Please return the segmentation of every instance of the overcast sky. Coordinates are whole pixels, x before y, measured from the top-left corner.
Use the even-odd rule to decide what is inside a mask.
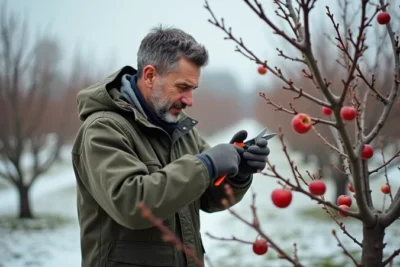
[[[46,0],[8,0],[8,8],[14,11],[19,11],[28,16],[31,28],[42,29],[49,25],[50,31],[60,38],[66,57],[70,57],[74,49],[78,43],[87,51],[91,52],[96,64],[102,64],[102,68],[110,72],[126,64],[136,67],[136,53],[141,40],[150,29],[160,23],[165,25],[179,27],[193,35],[198,41],[206,45],[210,54],[210,63],[206,70],[211,71],[218,68],[230,70],[236,75],[244,91],[256,82],[268,83],[269,75],[261,76],[256,73],[257,66],[245,57],[234,51],[236,45],[231,41],[223,40],[225,34],[207,21],[211,16],[204,7],[204,0],[95,0],[70,0],[66,1]],[[234,33],[243,38],[245,42],[259,56],[270,61],[276,61],[276,48],[280,38],[271,34],[270,30],[250,9],[242,0],[208,0],[217,17],[224,17],[227,25],[232,26]],[[277,20],[272,8],[272,0],[260,1],[265,3],[267,12]],[[111,56],[115,56],[111,66],[107,66]]]

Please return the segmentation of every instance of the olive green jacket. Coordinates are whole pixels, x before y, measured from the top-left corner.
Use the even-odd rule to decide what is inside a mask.
[[[136,107],[127,103],[120,92],[121,78],[124,74],[134,75],[137,71],[130,66],[126,66],[99,83],[91,86],[79,92],[77,97],[79,113],[79,117],[83,122],[74,141],[72,152],[72,161],[77,183],[77,205],[81,236],[82,266],[88,267],[119,266],[196,266],[192,260],[181,253],[170,243],[163,241],[160,230],[143,217],[136,204],[141,201],[171,230],[183,241],[184,245],[195,249],[199,258],[203,260],[204,248],[201,240],[199,210],[210,212],[220,211],[224,209],[220,202],[223,193],[223,185],[217,188],[211,186],[207,167],[195,155],[210,147],[200,136],[195,126],[197,122],[186,115],[180,121],[178,129],[170,136],[162,129],[149,123]],[[239,185],[226,180],[232,186],[237,202],[241,200],[251,184],[252,176],[247,183]]]

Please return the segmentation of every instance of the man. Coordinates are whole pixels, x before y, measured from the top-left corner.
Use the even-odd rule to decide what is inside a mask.
[[[240,201],[252,183],[252,174],[265,167],[265,159],[269,153],[266,140],[262,140],[246,152],[241,148],[233,145],[233,141],[210,147],[202,138],[195,127],[197,122],[182,111],[193,104],[193,91],[198,87],[201,69],[208,63],[208,51],[191,36],[179,29],[159,27],[150,32],[142,41],[137,56],[137,71],[129,66],[125,66],[101,82],[83,90],[77,95],[79,116],[83,123],[76,137],[72,152],[73,164],[77,182],[77,200],[81,237],[82,266],[196,266],[193,261],[169,243],[163,241],[160,230],[142,216],[137,204],[142,201],[186,246],[195,248],[198,257],[202,260],[205,252],[201,241],[199,211],[212,212],[220,211],[225,208],[220,202],[224,194],[223,184],[217,187],[212,184],[220,175],[229,174],[224,182],[232,187],[236,201]],[[242,130],[235,138],[246,139],[247,132]]]

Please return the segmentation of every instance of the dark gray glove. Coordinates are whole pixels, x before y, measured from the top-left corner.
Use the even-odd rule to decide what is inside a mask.
[[[249,174],[257,173],[258,170],[263,170],[266,166],[266,159],[270,152],[270,150],[268,147],[268,141],[262,138],[257,141],[255,145],[250,146],[243,154],[241,163],[239,167],[239,177],[245,177],[251,175]]]
[[[208,157],[211,162],[213,166],[214,171],[211,178],[213,179],[221,176],[227,174],[227,176],[236,176],[239,170],[239,166],[241,159],[241,155],[244,151],[244,149],[240,147],[236,146],[232,144],[219,144],[203,152],[202,154]]]

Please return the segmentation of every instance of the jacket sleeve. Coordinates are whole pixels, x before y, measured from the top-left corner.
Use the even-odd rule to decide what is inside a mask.
[[[251,175],[246,182],[242,183],[236,183],[228,178],[224,180],[224,182],[217,187],[210,183],[206,190],[201,197],[201,201],[200,206],[201,210],[208,213],[220,211],[225,210],[225,206],[221,202],[222,198],[227,198],[224,187],[226,183],[230,185],[233,191],[234,198],[236,203],[240,202],[250,187],[253,179],[253,175]],[[194,129],[195,134],[199,148],[200,153],[211,147],[199,134],[198,130]],[[231,202],[229,206],[233,206]]]
[[[87,189],[99,204],[116,222],[130,229],[140,229],[152,227],[153,223],[142,217],[141,211],[136,204],[141,201],[149,208],[156,217],[163,219],[170,217],[183,207],[201,196],[209,184],[208,172],[205,165],[193,155],[185,155],[161,169],[149,174],[146,166],[137,156],[131,147],[128,139],[122,127],[112,119],[106,118],[97,118],[86,130],[83,147],[80,157],[80,162],[83,175],[80,175]]]

